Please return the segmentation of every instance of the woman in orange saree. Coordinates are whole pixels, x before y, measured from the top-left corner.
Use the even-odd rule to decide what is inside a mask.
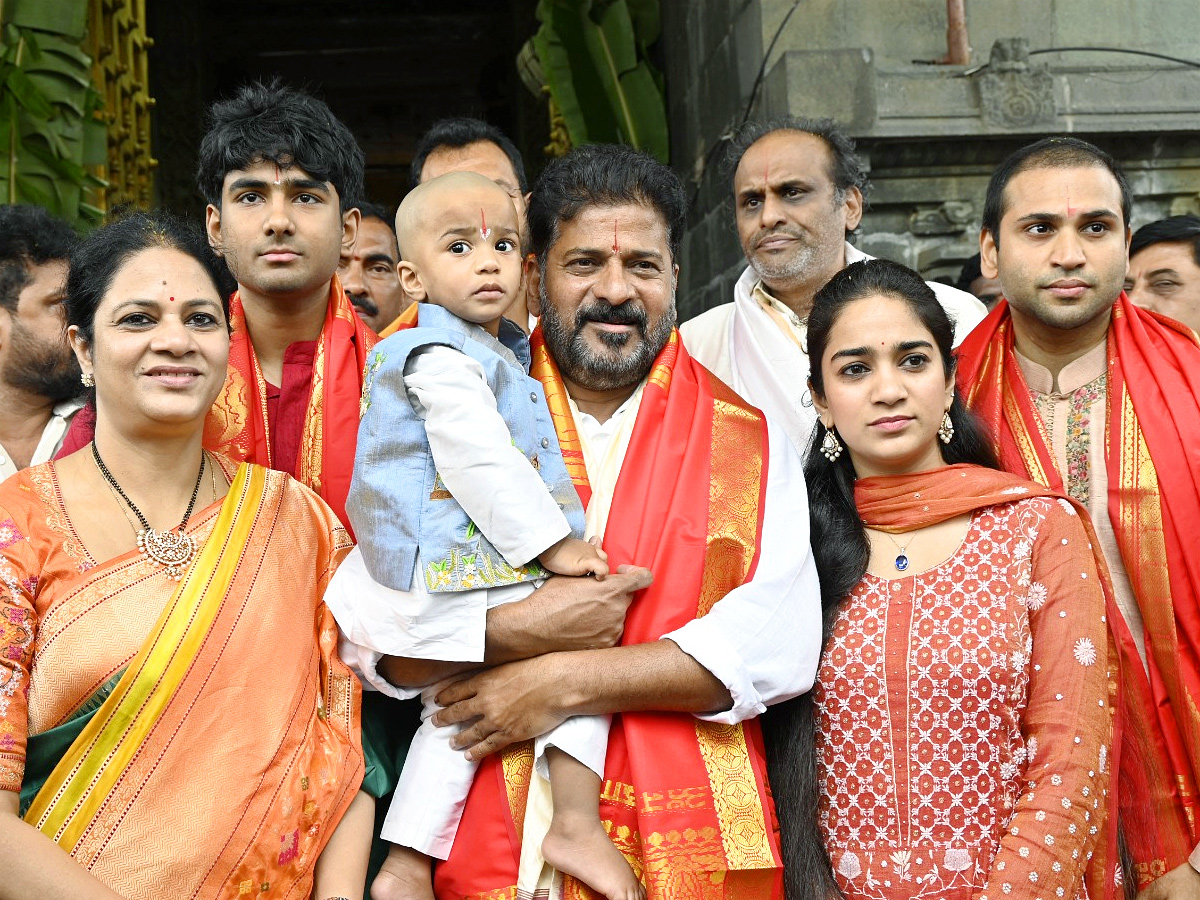
[[[877,259],[849,266],[818,293],[808,326],[812,392],[820,420],[806,466],[814,549],[821,578],[828,636],[814,694],[816,764],[810,802],[836,887],[848,900],[1116,898],[1122,893],[1114,828],[1104,827],[1113,799],[1116,651],[1106,623],[1117,619],[1105,568],[1086,513],[1058,493],[997,470],[982,434],[955,394],[951,323],[920,276],[898,264]]]
[[[357,792],[363,773],[357,681],[337,657],[337,628],[319,597],[350,542],[335,516],[316,495],[284,474],[214,456],[200,449],[205,413],[224,380],[228,337],[219,266],[199,236],[167,217],[138,214],[93,234],[74,255],[67,289],[69,332],[88,384],[96,386],[96,442],[59,462],[33,467],[0,485],[0,871],[0,898],[325,898],[362,896],[372,808]]]

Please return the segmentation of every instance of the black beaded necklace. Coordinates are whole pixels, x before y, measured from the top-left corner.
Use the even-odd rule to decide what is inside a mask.
[[[104,478],[137,517],[143,528],[137,532],[138,547],[142,555],[165,567],[165,575],[179,581],[198,548],[195,540],[184,531],[196,503],[207,460],[203,452],[200,470],[187,508],[177,530],[173,529],[160,532],[153,529],[144,515],[126,494],[100,456],[97,445],[93,440],[92,454],[98,468]]]

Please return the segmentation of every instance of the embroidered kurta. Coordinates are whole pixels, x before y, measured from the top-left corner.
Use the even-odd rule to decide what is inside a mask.
[[[979,510],[973,517],[964,541],[949,560],[925,572],[889,581],[867,574],[840,609],[818,676],[818,757],[823,787],[820,824],[835,872],[847,898],[937,898],[941,900],[1084,897],[1083,874],[1095,846],[1107,796],[1110,730],[1104,594],[1084,527],[1067,501],[1032,498]]]

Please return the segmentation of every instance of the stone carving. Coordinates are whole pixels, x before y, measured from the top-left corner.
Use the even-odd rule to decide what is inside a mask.
[[[962,233],[970,226],[975,218],[974,204],[970,201],[947,200],[937,207],[917,209],[910,218],[910,231],[916,235],[937,235]]]
[[[1030,66],[1028,41],[1023,38],[1003,38],[997,40],[992,47],[989,65],[979,80],[982,115],[988,126],[1001,129],[1014,130],[1053,125],[1055,120],[1055,106],[1053,90],[1053,78],[1045,66]]]

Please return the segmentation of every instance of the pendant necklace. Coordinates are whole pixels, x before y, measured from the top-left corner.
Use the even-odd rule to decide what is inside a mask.
[[[159,532],[152,528],[144,515],[126,494],[102,460],[95,442],[92,443],[92,452],[96,465],[108,484],[133,512],[143,527],[137,531],[137,544],[142,555],[165,567],[165,575],[179,582],[196,552],[196,541],[184,531],[196,503],[207,461],[206,455],[202,453],[201,465],[189,503],[178,528]]]
[[[909,559],[906,554],[906,549],[919,532],[916,532],[902,545],[893,538],[890,533],[882,531],[877,531],[889,539],[899,551],[894,560],[895,568],[899,571],[905,571],[909,566]]]

